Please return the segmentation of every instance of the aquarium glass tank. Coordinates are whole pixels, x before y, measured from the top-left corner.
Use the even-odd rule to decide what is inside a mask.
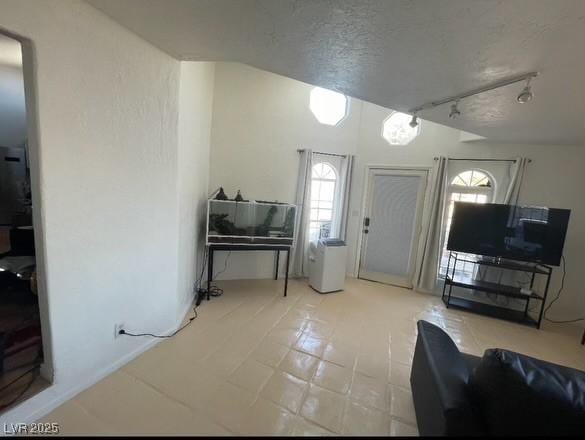
[[[273,244],[292,245],[295,234],[295,223],[296,209],[295,205],[275,202],[219,200],[212,199],[208,201],[207,244],[219,243],[230,244]]]

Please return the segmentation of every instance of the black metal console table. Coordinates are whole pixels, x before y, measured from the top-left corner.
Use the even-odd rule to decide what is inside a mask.
[[[552,268],[541,264],[523,263],[512,261],[497,261],[480,259],[476,261],[456,252],[450,252],[442,295],[442,299],[446,306],[520,323],[540,328],[552,273]],[[469,263],[480,266],[492,267],[530,274],[530,292],[525,294],[520,287],[480,280],[472,276],[457,273],[457,263]],[[459,297],[453,294],[453,286],[517,299],[525,301],[524,310],[518,310],[507,308]],[[533,290],[537,275],[546,277],[544,292],[538,293]],[[537,320],[528,314],[531,301],[538,301],[540,305]]]
[[[274,251],[276,255],[274,278],[276,281],[278,278],[278,274],[280,255],[281,250],[286,252],[285,280],[284,287],[284,294],[285,298],[287,295],[289,272],[289,265],[291,245],[265,244],[260,245],[240,244],[221,244],[208,244],[208,267],[207,290],[207,300],[210,300],[210,293],[211,283],[213,280],[213,271],[214,253],[217,251]]]

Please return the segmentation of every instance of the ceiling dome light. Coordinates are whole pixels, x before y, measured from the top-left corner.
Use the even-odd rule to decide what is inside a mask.
[[[412,118],[409,124],[410,127],[415,128],[418,126],[418,119],[416,114],[415,112],[412,116]]]
[[[449,114],[449,118],[453,119],[457,119],[461,114],[460,110],[458,108],[459,99],[451,105],[450,113]]]
[[[531,79],[532,78],[528,78],[526,82],[526,85],[522,91],[517,97],[517,101],[522,104],[527,103],[532,100],[533,96],[530,83]]]

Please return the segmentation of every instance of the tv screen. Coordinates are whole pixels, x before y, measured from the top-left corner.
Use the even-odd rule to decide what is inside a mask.
[[[479,204],[460,202],[455,202],[453,215],[448,238],[447,249],[454,251],[559,266],[561,259],[571,210],[539,207],[518,206],[499,204]]]

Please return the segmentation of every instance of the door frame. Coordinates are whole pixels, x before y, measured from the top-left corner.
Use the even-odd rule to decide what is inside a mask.
[[[29,166],[31,183],[31,193],[33,212],[32,216],[36,254],[37,290],[42,339],[43,355],[43,362],[40,367],[40,374],[52,387],[54,382],[53,332],[49,304],[49,289],[47,279],[47,253],[45,229],[45,211],[42,168],[42,149],[40,143],[40,128],[38,106],[38,87],[36,58],[34,41],[27,37],[0,26],[0,33],[21,43],[24,93],[25,93],[26,123],[28,149],[26,157]],[[15,413],[18,407],[39,394],[35,394],[26,398],[17,405],[9,408],[2,415]]]
[[[361,258],[364,242],[364,233],[363,235],[364,220],[366,216],[368,196],[370,189],[370,175],[373,170],[400,171],[411,171],[426,172],[426,177],[424,193],[422,200],[423,208],[421,212],[421,216],[417,226],[416,236],[418,237],[414,246],[416,253],[414,259],[415,263],[421,254],[421,245],[420,234],[425,218],[425,202],[428,198],[430,187],[429,183],[430,181],[432,166],[408,165],[403,165],[369,164],[364,167],[363,187],[358,230],[358,234],[354,259],[354,277],[359,279],[359,274],[361,263]]]

